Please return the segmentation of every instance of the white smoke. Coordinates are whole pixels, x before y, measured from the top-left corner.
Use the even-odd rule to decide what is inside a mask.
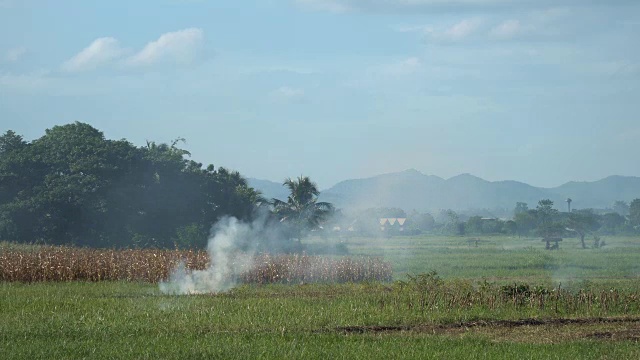
[[[188,294],[217,293],[226,291],[237,285],[237,279],[240,274],[251,267],[255,252],[255,242],[263,227],[263,222],[257,221],[250,224],[244,223],[232,217],[222,219],[212,227],[207,249],[210,259],[210,264],[208,269],[189,271],[182,262],[173,272],[168,282],[160,282],[160,291],[166,294]]]

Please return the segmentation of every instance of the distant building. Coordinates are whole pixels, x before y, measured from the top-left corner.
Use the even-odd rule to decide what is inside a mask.
[[[406,221],[406,218],[380,218],[379,221],[381,231],[391,230],[404,231],[404,225]]]

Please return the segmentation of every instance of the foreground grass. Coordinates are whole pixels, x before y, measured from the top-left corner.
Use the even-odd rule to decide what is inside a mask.
[[[464,238],[427,236],[385,239],[354,238],[346,240],[350,255],[374,255],[392,263],[395,279],[407,280],[406,274],[419,274],[434,270],[446,281],[430,276],[402,282],[386,283],[241,286],[225,294],[188,296],[169,296],[159,293],[157,285],[129,282],[0,283],[0,359],[76,358],[226,358],[355,358],[486,359],[523,358],[640,359],[640,280],[640,238],[611,238],[604,249],[583,249],[567,238],[559,251],[545,251],[539,239],[489,238],[478,247],[469,247]],[[531,295],[505,296],[503,285],[518,287],[525,283],[531,284]],[[532,285],[543,285],[542,292]],[[478,290],[489,285],[489,291]],[[322,247],[324,240],[315,239]]]
[[[478,321],[484,319],[507,319],[597,316],[632,317],[638,308],[624,310],[580,309],[576,312],[558,314],[554,309],[526,308],[506,305],[493,308],[454,306],[449,309],[418,310],[407,297],[400,298],[397,306],[381,306],[380,299],[397,293],[396,285],[380,284],[311,285],[288,286],[276,285],[256,287],[243,286],[225,294],[189,296],[164,296],[159,293],[156,286],[139,283],[102,282],[98,283],[69,282],[32,284],[0,283],[0,351],[3,359],[68,358],[384,358],[566,358],[597,359],[601,358],[630,359],[640,357],[640,350],[634,337],[613,341],[592,336],[599,331],[610,331],[614,326],[626,331],[637,329],[639,322],[608,324],[591,324],[588,329],[572,325],[546,327],[543,336],[525,326],[518,331],[493,327],[470,328],[456,327],[450,331],[445,325],[463,321]],[[364,329],[399,325],[408,326],[404,331],[345,331],[340,329],[356,327]]]

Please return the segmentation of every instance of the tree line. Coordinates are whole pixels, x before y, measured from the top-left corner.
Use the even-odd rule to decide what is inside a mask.
[[[286,179],[283,184],[291,194],[286,200],[265,199],[237,172],[192,161],[188,151],[179,148],[184,139],[177,139],[169,144],[150,141],[140,148],[125,140],[110,140],[100,131],[87,124],[78,122],[47,129],[42,137],[28,142],[10,129],[0,137],[0,241],[100,247],[204,247],[212,225],[224,216],[232,216],[244,221],[261,220],[263,226],[270,229],[260,241],[265,248],[289,247],[294,239],[300,248],[300,240],[314,231],[326,236],[333,229],[365,235],[380,235],[380,218],[401,218],[406,220],[402,227],[386,227],[385,235],[429,233],[455,235],[503,234],[547,237],[577,235],[584,245],[587,234],[637,234],[640,230],[640,198],[629,202],[617,201],[610,212],[603,213],[588,209],[559,212],[551,200],[543,199],[531,210],[526,203],[516,203],[512,219],[461,215],[452,210],[441,210],[435,217],[428,213],[409,212],[396,208],[369,209],[349,214],[335,210],[331,204],[318,201],[319,189],[309,178]]]
[[[316,226],[331,208],[330,204],[316,204],[318,189],[307,177],[287,181],[293,193],[287,200],[276,203],[274,207],[237,172],[221,167],[207,166],[189,159],[190,153],[180,148],[183,139],[178,139],[169,144],[150,142],[139,148],[126,140],[110,140],[100,131],[85,123],[76,123],[49,128],[41,138],[28,142],[11,130],[0,136],[0,241],[100,247],[205,247],[211,225],[224,216],[232,216],[245,221],[251,221],[260,216],[273,223],[280,224],[289,238],[301,238],[305,230]]]
[[[587,247],[584,237],[591,236],[598,240],[600,235],[634,235],[640,233],[640,199],[635,199],[628,204],[623,201],[616,201],[610,211],[597,211],[593,209],[574,209],[570,212],[562,212],[554,208],[554,202],[548,199],[539,200],[535,208],[529,208],[528,204],[521,202],[516,203],[512,218],[508,219],[486,216],[468,216],[449,209],[443,209],[434,216],[429,213],[422,213],[414,210],[408,213],[399,208],[373,208],[346,214],[339,212],[330,225],[332,229],[340,229],[343,234],[345,229],[350,229],[353,233],[369,236],[380,236],[382,232],[388,235],[414,235],[422,233],[445,235],[489,235],[498,234],[524,236],[555,237],[578,237],[583,247]],[[381,218],[406,218],[405,226],[382,230],[377,221]]]

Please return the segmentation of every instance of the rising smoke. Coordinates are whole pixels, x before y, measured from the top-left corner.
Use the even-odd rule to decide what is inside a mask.
[[[256,250],[256,245],[261,237],[265,236],[265,222],[262,218],[249,223],[242,222],[232,217],[225,217],[213,226],[207,247],[207,251],[211,260],[208,268],[204,270],[187,271],[185,264],[181,264],[173,271],[168,282],[160,282],[160,290],[166,294],[195,294],[224,292],[236,286],[238,275],[251,267]]]

